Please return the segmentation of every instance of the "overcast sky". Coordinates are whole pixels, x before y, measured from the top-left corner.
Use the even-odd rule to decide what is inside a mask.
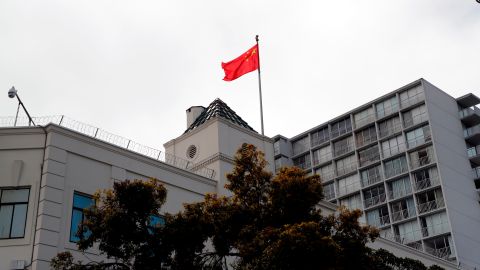
[[[161,150],[165,142],[181,135],[186,128],[185,109],[195,105],[206,106],[218,96],[260,133],[259,101],[257,73],[253,72],[231,82],[224,82],[220,62],[234,59],[255,44],[255,34],[260,35],[260,55],[261,59],[265,130],[267,137],[279,134],[291,137],[422,77],[456,98],[470,91],[480,96],[480,5],[474,0],[412,0],[250,1],[207,0],[199,1],[118,1],[38,1],[0,0],[0,94],[0,116],[14,115],[17,103],[7,97],[7,91],[13,84],[32,116],[64,115]]]

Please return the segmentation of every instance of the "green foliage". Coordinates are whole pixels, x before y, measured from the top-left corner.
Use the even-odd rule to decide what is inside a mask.
[[[225,187],[233,194],[229,197],[208,194],[203,201],[184,205],[184,210],[174,215],[166,215],[166,225],[152,229],[149,225],[149,217],[157,214],[166,197],[166,189],[155,180],[146,183],[139,181],[116,183],[113,190],[98,192],[95,196],[99,204],[86,212],[87,220],[83,225],[93,233],[78,243],[80,249],[85,250],[97,242],[101,251],[113,261],[88,266],[73,262],[71,255],[60,253],[52,263],[52,267],[57,270],[102,269],[160,269],[164,266],[169,269],[256,269],[271,269],[275,270],[292,269],[403,269],[422,270],[427,269],[421,262],[406,258],[398,258],[386,250],[372,250],[365,245],[378,237],[378,229],[358,224],[358,219],[363,213],[359,210],[351,211],[341,207],[337,214],[323,216],[317,204],[323,199],[323,190],[319,176],[306,176],[303,170],[295,167],[282,169],[275,177],[264,169],[267,164],[262,153],[252,145],[244,145],[237,151],[233,172],[227,175],[228,183]],[[86,266],[103,268],[73,268]]]

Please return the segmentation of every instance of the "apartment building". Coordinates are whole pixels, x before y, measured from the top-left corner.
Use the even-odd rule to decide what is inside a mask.
[[[480,226],[480,207],[479,203],[480,173],[480,123],[480,111],[475,105],[480,103],[480,99],[471,93],[457,99],[452,97],[425,80],[420,79],[289,139],[280,135],[274,137],[275,170],[286,165],[295,165],[312,174],[320,174],[324,187],[325,199],[336,204],[363,210],[364,214],[361,221],[379,228],[381,236],[458,264],[480,267],[480,235],[476,232]]]

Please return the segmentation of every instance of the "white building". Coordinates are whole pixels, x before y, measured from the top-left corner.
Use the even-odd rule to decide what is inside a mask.
[[[142,146],[121,137],[115,136],[106,132],[65,118],[51,119],[36,118],[36,123],[42,123],[43,127],[12,127],[11,123],[1,123],[6,127],[0,128],[0,269],[49,269],[49,261],[59,252],[67,250],[72,252],[76,258],[86,262],[90,260],[101,260],[97,250],[92,249],[83,254],[77,251],[73,232],[82,217],[82,209],[91,203],[90,197],[96,190],[111,188],[114,182],[129,179],[143,179],[154,177],[162,181],[168,190],[167,201],[162,210],[173,214],[182,209],[182,203],[200,201],[206,193],[217,192],[224,195],[225,174],[232,170],[233,156],[238,147],[245,142],[253,144],[266,153],[266,159],[274,165],[274,153],[273,140],[257,133],[222,101],[217,99],[206,108],[194,106],[187,110],[187,130],[183,135],[165,144],[166,153]],[[456,269],[456,264],[386,239],[379,239],[371,246],[388,249],[398,256],[406,256],[420,260],[427,265],[436,264],[448,269]],[[320,205],[326,214],[336,211],[333,204],[326,202]]]

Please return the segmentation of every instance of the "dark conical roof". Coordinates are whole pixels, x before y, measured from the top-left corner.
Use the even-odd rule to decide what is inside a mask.
[[[218,117],[225,119],[244,128],[248,129],[252,131],[257,132],[253,128],[232,110],[228,105],[218,98],[217,98],[206,108],[188,128],[184,133],[186,133],[200,126],[207,121],[213,118]]]

